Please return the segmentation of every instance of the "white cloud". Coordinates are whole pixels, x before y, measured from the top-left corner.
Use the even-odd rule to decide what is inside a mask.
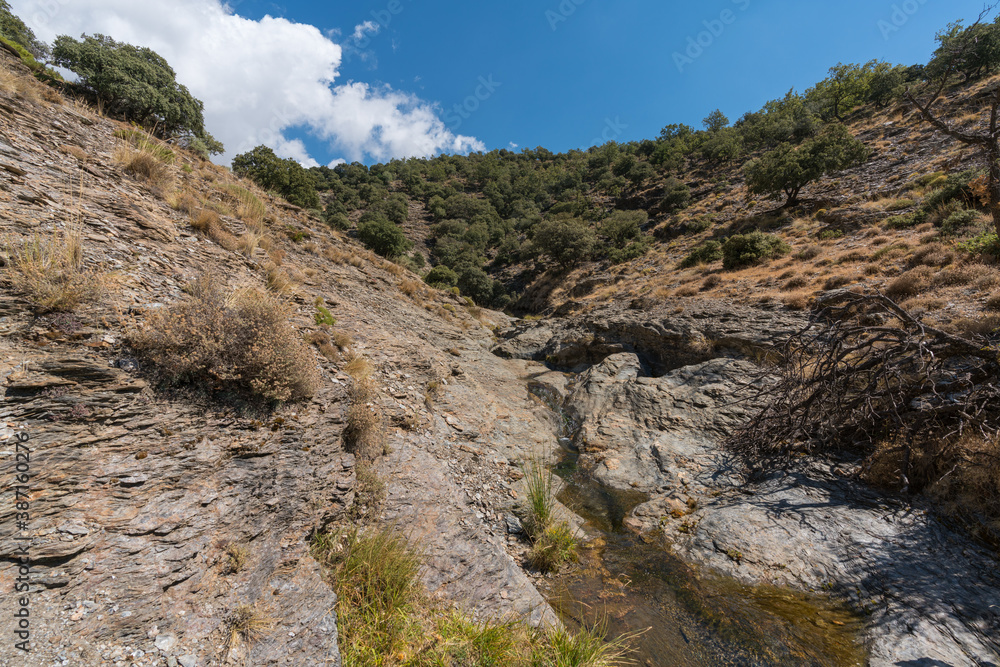
[[[361,24],[355,26],[353,37],[354,41],[360,41],[364,38],[366,34],[377,34],[380,30],[381,26],[377,23],[373,21],[366,21]]]
[[[300,139],[287,140],[285,130],[301,127],[326,140],[349,160],[376,159],[430,155],[443,151],[484,150],[483,144],[472,137],[457,136],[445,127],[435,106],[407,93],[357,82],[336,85],[343,49],[315,27],[268,16],[256,22],[234,14],[218,0],[172,0],[155,4],[130,0],[11,0],[12,9],[44,40],[50,42],[59,34],[104,33],[118,40],[150,47],[169,61],[180,81],[205,103],[206,127],[227,146],[223,162],[262,143],[309,166],[317,164]],[[369,21],[355,27],[355,36],[378,32],[379,25]]]

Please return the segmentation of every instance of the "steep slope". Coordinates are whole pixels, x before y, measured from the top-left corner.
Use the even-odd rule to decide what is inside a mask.
[[[355,511],[358,461],[342,449],[348,360],[326,346],[332,362],[313,347],[310,356],[322,379],[312,400],[268,414],[245,414],[197,395],[153,390],[151,370],[137,363],[123,341],[147,315],[185,298],[186,286],[203,274],[225,289],[285,284],[294,324],[303,336],[325,330],[315,322],[317,296],[331,310],[348,355],[367,356],[381,390],[377,402],[389,423],[390,459],[382,464],[390,488],[384,512],[419,537],[427,535],[435,557],[425,572],[430,588],[483,615],[519,611],[551,623],[552,612],[504,549],[506,530],[498,503],[510,504],[518,460],[545,444],[548,427],[534,416],[537,407],[512,369],[489,353],[491,313],[477,321],[460,298],[428,289],[396,267],[331,233],[325,225],[260,192],[267,213],[259,234],[235,216],[225,186],[235,184],[226,171],[181,152],[156,182],[133,177],[120,162],[128,130],[70,102],[48,101],[15,90],[0,92],[0,233],[6,246],[57,243],[65,231],[79,228],[85,269],[100,273],[109,287],[102,298],[68,313],[37,315],[3,268],[2,352],[5,475],[13,471],[15,430],[30,434],[30,508],[26,524],[16,517],[14,487],[4,484],[0,607],[12,610],[20,546],[28,545],[31,567],[31,658],[4,649],[0,664],[169,664],[216,664],[224,659],[228,623],[241,605],[252,605],[273,621],[249,654],[253,664],[339,664],[333,594],[308,552],[311,533]],[[202,233],[190,226],[205,209],[223,213]],[[17,62],[0,54],[7,79],[25,76]],[[246,563],[233,564],[235,550],[242,550]],[[462,378],[468,368],[476,368],[476,381]]]

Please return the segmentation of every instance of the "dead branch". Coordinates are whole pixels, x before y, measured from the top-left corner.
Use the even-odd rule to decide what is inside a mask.
[[[767,405],[729,441],[732,449],[757,464],[787,462],[798,452],[819,453],[852,450],[868,455],[881,442],[892,441],[907,449],[917,442],[932,438],[944,440],[974,428],[986,435],[1000,431],[1000,362],[996,346],[988,339],[967,339],[923,323],[881,293],[862,294],[840,290],[819,301],[808,326],[785,343],[780,364],[769,369],[774,382],[766,389]]]

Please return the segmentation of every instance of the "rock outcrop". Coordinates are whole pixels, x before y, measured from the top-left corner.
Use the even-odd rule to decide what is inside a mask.
[[[627,314],[600,324],[600,314],[590,313],[585,323],[555,320],[523,324],[501,333],[500,355],[559,358],[566,366],[596,362],[569,382],[546,382],[549,390],[561,394],[566,411],[579,426],[576,438],[582,470],[609,487],[646,491],[651,499],[633,510],[625,524],[692,562],[703,564],[749,583],[770,583],[841,595],[869,616],[868,638],[872,665],[1000,665],[1000,578],[996,575],[995,556],[944,526],[922,507],[888,500],[851,479],[853,465],[808,463],[790,472],[776,472],[766,480],[746,485],[740,471],[722,447],[723,440],[754,408],[766,379],[739,351],[762,349],[796,325],[794,316],[783,322],[765,312],[750,315],[736,306],[727,324],[700,327],[688,314],[655,314],[645,326],[640,315]],[[589,359],[581,354],[586,347],[584,331],[592,332],[597,349]],[[701,343],[705,338],[729,340],[722,353]],[[648,374],[656,366],[675,367],[656,378]],[[635,331],[650,332],[640,342]],[[654,331],[665,335],[658,343]],[[718,312],[718,303],[706,307]]]

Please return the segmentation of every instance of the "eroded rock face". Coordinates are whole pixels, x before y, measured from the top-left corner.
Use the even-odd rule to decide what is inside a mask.
[[[339,665],[334,592],[308,551],[312,533],[344,518],[355,500],[357,461],[340,446],[350,380],[341,363],[309,349],[322,381],[314,399],[267,414],[240,416],[224,404],[155,386],[155,377],[135,361],[124,343],[126,330],[141,323],[144,314],[185,298],[184,286],[205,273],[225,290],[264,285],[268,255],[261,247],[246,255],[226,249],[192,228],[188,214],[170,207],[160,193],[125,173],[113,160],[116,124],[67,105],[40,105],[0,91],[0,164],[0,218],[0,239],[53,238],[78,225],[87,267],[101,266],[113,276],[113,290],[70,314],[38,316],[4,279],[9,262],[0,257],[0,424],[0,470],[6,476],[15,458],[8,436],[22,428],[32,435],[31,509],[24,535],[32,556],[31,656],[0,650],[0,665],[218,665],[231,658],[255,664]],[[409,530],[429,560],[422,573],[429,589],[483,619],[514,611],[541,625],[555,623],[555,616],[519,565],[520,539],[506,531],[522,458],[556,446],[543,408],[526,392],[524,364],[497,359],[490,327],[510,325],[502,314],[485,312],[477,320],[457,297],[423,288],[415,277],[331,233],[323,222],[261,194],[268,209],[267,231],[297,285],[286,295],[292,323],[302,335],[317,332],[315,299],[321,298],[337,320],[336,330],[353,338],[350,350],[371,360],[391,455],[375,464],[389,490],[385,505],[364,519]],[[11,610],[17,553],[14,491],[4,476],[0,494],[0,609]],[[228,657],[224,648],[228,616],[242,604],[254,605],[271,620],[258,641]],[[204,190],[215,204],[223,196],[209,184],[228,178],[213,166],[195,161],[182,171],[178,155],[171,188]],[[236,216],[221,215],[221,224],[236,237],[248,229]],[[227,551],[231,545],[247,550],[246,562],[234,572]],[[308,233],[312,243],[294,243],[284,234],[289,225]],[[4,66],[20,67],[1,50]]]
[[[690,303],[680,312],[673,312],[661,306],[654,306],[640,299],[633,303],[635,309],[622,306],[605,306],[580,317],[523,322],[498,334],[500,341],[494,352],[502,357],[543,361],[568,369],[581,370],[614,354],[629,352],[639,356],[645,375],[656,375],[721,356],[752,355],[777,345],[804,326],[806,321],[803,315],[778,309],[770,310],[737,306],[717,301]]]
[[[272,428],[246,420],[221,418],[193,403],[160,401],[140,379],[110,365],[108,359],[83,355],[44,357],[7,377],[3,415],[30,435],[32,495],[28,530],[20,531],[11,512],[3,513],[3,535],[28,537],[28,541],[0,541],[0,599],[10,605],[20,545],[28,546],[32,567],[33,662],[23,664],[52,664],[48,650],[72,638],[58,650],[73,664],[102,664],[142,653],[141,658],[195,656],[201,665],[217,661],[227,615],[239,604],[256,604],[296,634],[285,641],[256,644],[250,655],[257,664],[276,664],[291,656],[302,664],[315,660],[338,665],[335,597],[307,552],[309,531],[336,519],[353,500],[353,457],[341,451],[336,419],[340,397],[334,388],[318,395],[310,415],[285,413],[280,427]],[[238,572],[232,571],[227,547],[246,548],[247,559]],[[11,459],[12,438],[3,447],[5,460]]]
[[[950,531],[921,509],[890,502],[850,480],[851,466],[812,463],[746,486],[721,443],[753,410],[762,388],[758,368],[736,352],[781,339],[798,320],[735,308],[724,323],[701,326],[700,320],[681,313],[676,323],[659,314],[646,326],[633,314],[604,324],[552,321],[523,324],[504,333],[497,354],[560,360],[567,366],[588,362],[586,335],[593,335],[599,350],[588,360],[597,360],[571,383],[551,382],[546,386],[563,394],[566,408],[579,425],[580,466],[599,481],[615,488],[636,488],[650,494],[650,500],[634,509],[626,524],[633,530],[662,538],[664,548],[745,581],[833,591],[868,613],[871,665],[1000,665],[1000,584],[994,556]],[[731,342],[723,357],[713,345],[704,352],[710,359],[688,356],[709,334]],[[661,364],[681,364],[686,357],[696,362],[649,378],[655,351]],[[639,349],[636,332],[647,332]],[[665,334],[659,343],[652,341],[656,331]]]

